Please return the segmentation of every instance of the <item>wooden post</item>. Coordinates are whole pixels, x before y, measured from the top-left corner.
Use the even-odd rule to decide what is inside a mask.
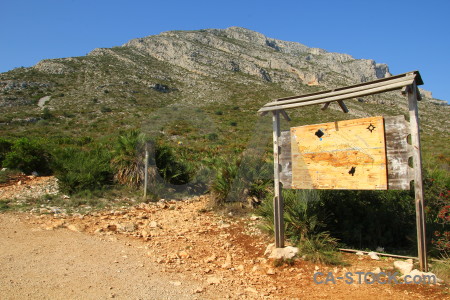
[[[416,215],[417,236],[418,248],[418,257],[421,271],[428,272],[427,258],[425,228],[424,201],[422,173],[422,164],[420,142],[420,132],[417,100],[418,100],[416,83],[415,82],[408,88],[408,97],[410,118],[411,136],[411,140],[413,148],[414,180]]]
[[[282,194],[282,186],[280,180],[280,152],[279,139],[281,134],[280,125],[280,112],[280,110],[273,111],[273,141],[274,163],[274,203],[274,217],[275,239],[276,248],[284,248],[284,221],[283,214],[284,208]]]
[[[147,197],[148,179],[148,161],[149,155],[148,150],[148,146],[146,143],[145,152],[145,160],[144,164],[145,166],[144,171],[145,169],[144,180],[144,199],[148,198]]]

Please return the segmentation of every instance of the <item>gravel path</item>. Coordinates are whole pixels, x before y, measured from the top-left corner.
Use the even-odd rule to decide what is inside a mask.
[[[25,224],[15,215],[5,214],[0,214],[0,282],[2,299],[101,299],[110,298],[133,299],[176,299],[215,298],[221,293],[216,290],[205,291],[201,295],[196,293],[196,289],[201,287],[201,282],[192,281],[184,274],[170,274],[161,273],[156,267],[155,263],[150,262],[143,249],[139,249],[139,244],[133,245],[133,240],[92,236],[63,229],[49,231],[31,227]]]

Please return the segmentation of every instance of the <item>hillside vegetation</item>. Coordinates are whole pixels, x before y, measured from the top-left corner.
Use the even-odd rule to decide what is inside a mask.
[[[391,76],[387,65],[364,59],[355,59],[349,55],[329,52],[297,43],[277,40],[243,28],[233,27],[226,29],[211,29],[195,31],[174,31],[132,40],[119,47],[95,49],[85,56],[44,60],[29,68],[19,68],[0,74],[0,161],[2,167],[15,168],[27,173],[56,174],[63,191],[72,194],[124,185],[136,190],[142,183],[142,162],[145,144],[152,150],[151,194],[154,198],[209,191],[214,196],[215,204],[252,199],[253,203],[263,202],[261,214],[269,218],[271,190],[271,117],[257,117],[256,111],[267,102],[278,98],[314,92]],[[300,224],[304,225],[317,217],[319,222],[303,235],[310,240],[325,235],[336,244],[330,234],[345,244],[360,248],[381,246],[409,253],[414,250],[414,206],[412,192],[341,192],[289,195],[292,204],[291,225],[306,215]],[[445,101],[433,99],[430,92],[422,91],[423,100],[419,103],[426,174],[426,189],[430,241],[437,256],[450,250],[447,211],[442,218],[442,209],[448,205],[449,175],[449,107]],[[345,115],[334,104],[324,112],[317,106],[289,111],[292,122],[282,124],[284,130],[292,126],[379,115],[408,115],[406,98],[399,91],[346,101],[351,113]],[[288,229],[294,242],[302,241],[295,229]],[[314,205],[304,204],[311,197],[317,200]],[[9,208],[4,202],[0,207]]]

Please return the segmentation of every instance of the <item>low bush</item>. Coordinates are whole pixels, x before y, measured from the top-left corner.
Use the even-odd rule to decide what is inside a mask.
[[[187,162],[180,157],[176,156],[172,148],[168,145],[160,142],[155,144],[154,155],[155,163],[157,167],[159,175],[163,178],[165,182],[176,185],[181,185],[189,183],[193,171]]]
[[[115,144],[111,162],[116,182],[135,188],[143,185],[145,177],[145,146],[147,143],[149,154],[149,166],[148,175],[149,183],[154,191],[162,189],[163,182],[175,185],[183,185],[189,183],[193,169],[191,165],[180,156],[175,154],[174,149],[170,146],[160,141],[158,142],[151,141],[145,137],[145,135],[136,130],[131,130],[120,135]]]
[[[12,142],[6,139],[2,138],[0,138],[0,167],[2,167],[2,163],[5,158],[7,153],[11,151],[11,148],[13,144]]]
[[[299,253],[304,259],[319,263],[323,263],[335,265],[343,263],[337,250],[338,240],[330,235],[329,231],[325,231],[325,221],[328,217],[321,212],[320,203],[320,193],[316,191],[304,190],[283,190],[285,234],[287,238],[299,248]],[[272,235],[274,232],[274,223],[272,194],[264,200],[262,207],[258,208],[258,213],[263,217],[264,222],[261,226],[263,230]]]
[[[228,202],[240,201],[242,202],[246,201],[248,197],[255,197],[262,200],[270,190],[273,182],[272,177],[273,168],[272,164],[265,161],[258,157],[244,154],[241,159],[229,158],[217,158],[213,166],[216,171],[216,175],[211,184],[210,189],[216,204],[221,204]]]
[[[239,200],[239,196],[236,190],[232,190],[234,181],[236,180],[239,168],[239,164],[237,160],[220,158],[216,162],[214,166],[216,171],[216,175],[210,186],[210,191],[212,195],[213,200],[215,205],[221,205],[227,202],[235,201]]]
[[[71,147],[61,149],[55,152],[55,159],[53,165],[55,175],[59,181],[60,191],[71,194],[87,190],[93,190],[102,189],[107,185],[111,185],[113,178],[113,173],[110,164],[110,160],[111,156],[108,150],[98,144],[94,149],[88,150],[83,150],[79,148]]]
[[[42,141],[36,140],[31,140],[27,138],[21,138],[14,141],[9,152],[7,152],[1,166],[13,169],[17,169],[27,174],[30,174],[35,171],[42,175],[47,175],[51,173],[50,165],[51,161],[51,155],[45,148]]]

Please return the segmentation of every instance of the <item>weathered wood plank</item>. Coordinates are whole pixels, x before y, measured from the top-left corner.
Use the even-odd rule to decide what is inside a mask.
[[[410,129],[409,124],[402,115],[400,116],[390,116],[384,117],[386,142],[388,177],[388,189],[397,190],[410,190],[410,182],[414,174],[414,170],[408,166],[408,161],[412,154],[412,147],[408,144],[407,139]]]
[[[304,126],[291,128],[292,174],[292,187],[298,189],[370,189],[383,190],[387,189],[387,182],[386,159],[383,117],[378,117],[367,118]]]
[[[375,94],[394,90],[399,89],[406,85],[410,84],[414,79],[409,79],[395,83],[391,83],[387,85],[382,86],[373,88],[360,90],[355,92],[345,93],[341,95],[333,96],[325,96],[321,98],[313,97],[317,100],[309,100],[307,101],[303,99],[300,101],[295,99],[275,102],[271,102],[267,104],[258,111],[260,113],[266,111],[271,111],[285,109],[307,106],[315,104],[320,104],[333,101],[343,100]]]
[[[281,169],[280,176],[280,181],[283,185],[283,189],[284,188],[290,189],[292,185],[292,169],[291,146],[291,140],[290,131],[282,131],[279,139],[280,147],[280,165]]]
[[[329,97],[336,96],[341,96],[349,93],[358,92],[375,88],[387,86],[392,84],[401,83],[403,87],[408,85],[412,83],[416,77],[420,74],[412,72],[414,73],[409,73],[403,74],[369,82],[362,83],[355,85],[333,89],[334,90],[323,91],[310,94],[277,99],[266,104],[265,103],[265,107],[270,106],[276,106],[282,104],[288,104],[292,103],[305,102],[313,100],[322,99]]]
[[[420,269],[426,272],[428,271],[427,257],[426,236],[424,205],[424,194],[423,189],[422,168],[421,149],[420,140],[420,131],[418,111],[418,106],[417,102],[418,100],[416,83],[413,83],[408,91],[408,97],[410,121],[411,133],[411,140],[412,146],[414,171],[415,175],[414,180],[415,202],[416,210],[416,222],[418,246],[418,253]]]
[[[414,178],[414,169],[408,166],[408,161],[412,154],[412,146],[408,144],[407,140],[410,130],[409,124],[405,119],[402,115],[399,116],[390,116],[384,117],[385,135],[388,182],[388,189],[397,190],[410,190],[410,183]],[[290,131],[282,131],[280,137],[280,168],[281,166],[280,180],[284,188],[292,188],[292,173],[291,140]]]
[[[274,219],[275,243],[277,248],[284,248],[284,219],[283,214],[284,209],[282,193],[282,185],[280,181],[280,166],[279,162],[280,158],[280,151],[281,149],[279,144],[280,136],[280,111],[274,111],[272,116],[273,124],[273,137],[274,171],[274,197],[273,201],[274,209]]]

